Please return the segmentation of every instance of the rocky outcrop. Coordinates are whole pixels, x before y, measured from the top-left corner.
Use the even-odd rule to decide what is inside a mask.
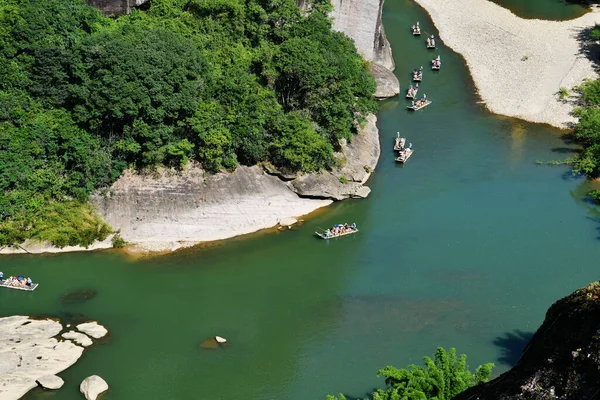
[[[106,328],[99,324],[95,321],[91,322],[80,324],[76,326],[77,330],[84,333],[93,338],[99,339],[105,336],[109,332]]]
[[[149,2],[149,0],[86,0],[86,3],[91,6],[97,8],[105,15],[117,15],[128,14],[132,8],[142,6]]]
[[[93,344],[93,341],[86,335],[82,333],[71,331],[67,332],[66,332],[61,335],[63,338],[72,340],[76,343],[84,347],[87,347]]]
[[[551,306],[542,325],[533,336],[516,365],[509,371],[489,382],[472,388],[456,396],[453,400],[475,400],[480,399],[511,400],[580,399],[596,399],[600,393],[600,282],[595,282],[558,301]]]
[[[390,44],[385,35],[381,17],[384,0],[332,0],[334,10],[331,14],[334,29],[342,32],[354,40],[358,53],[368,60],[388,70],[389,74],[379,73],[379,79],[377,79],[379,98],[384,98],[383,93],[393,96],[399,93],[399,82],[391,72],[395,67]],[[380,89],[380,84],[389,89]]]
[[[119,229],[122,237],[139,248],[150,251],[166,251],[207,241],[220,240],[274,226],[291,217],[295,218],[307,214],[336,200],[352,197],[366,197],[370,191],[364,184],[376,166],[379,156],[379,140],[375,116],[370,114],[363,129],[353,138],[352,143],[342,145],[342,151],[336,154],[343,166],[333,171],[299,176],[282,174],[272,169],[267,172],[259,166],[248,167],[240,166],[233,172],[209,174],[193,163],[183,172],[164,170],[146,175],[127,172],[104,193],[95,194],[94,201],[103,217],[115,229]]]
[[[0,399],[5,400],[19,399],[30,390],[38,386],[38,381],[41,386],[50,388],[59,384],[58,380],[48,377],[56,374],[71,366],[80,358],[84,349],[69,340],[59,341],[57,337],[63,329],[61,323],[50,319],[38,320],[32,320],[26,316],[14,316],[10,317],[0,318]]]
[[[331,171],[302,175],[288,183],[289,187],[299,195],[303,197],[322,198],[327,198],[335,200],[342,200],[348,198],[363,198],[368,196],[370,189],[364,185],[370,176],[378,161],[380,154],[380,147],[375,115],[370,115],[363,129],[353,138],[351,143],[342,143],[341,152],[336,154],[338,161],[342,166]]]
[[[105,380],[95,374],[84,379],[80,385],[80,392],[85,395],[86,400],[96,400],[99,395],[109,389],[109,387]]]
[[[44,376],[37,379],[36,382],[39,386],[45,389],[56,390],[61,388],[64,384],[64,380],[61,378],[55,375],[46,375],[48,376]]]
[[[399,94],[400,87],[399,82],[397,78],[393,72],[378,64],[372,64],[371,71],[376,81],[377,86],[376,87],[375,97],[379,99],[387,98],[392,97]]]

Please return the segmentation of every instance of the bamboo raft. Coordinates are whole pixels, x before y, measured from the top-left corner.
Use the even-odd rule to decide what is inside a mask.
[[[420,26],[419,27],[419,22],[417,22],[416,26],[411,27],[413,36],[417,36],[421,35]]]
[[[432,70],[440,70],[441,68],[441,63],[439,55],[437,59],[433,59],[431,63],[432,63]],[[436,62],[437,60],[438,64],[436,66]]]
[[[415,111],[417,111],[427,106],[433,102],[429,100],[426,100],[425,102],[418,106],[416,105],[412,105],[406,107],[409,109]]]
[[[420,73],[413,73],[413,81],[417,82],[421,82],[422,80],[422,73],[418,74]]]
[[[359,231],[358,228],[353,228],[353,229],[347,232],[342,233],[334,235],[333,234],[329,236],[328,236],[324,233],[317,232],[315,231],[316,232],[314,233],[323,239],[328,240],[334,238],[350,235],[358,232]]]
[[[406,142],[406,138],[398,136],[395,140],[394,147],[394,151],[399,151],[403,149]]]
[[[397,158],[395,158],[396,162],[403,163],[405,163],[410,157],[413,154],[414,150],[410,149],[406,149],[402,152],[401,152]]]
[[[14,289],[26,291],[34,291],[39,285],[40,284],[34,283],[32,283],[31,286],[24,286],[26,287],[8,285],[6,280],[2,280],[4,281],[0,281],[0,287],[4,287],[10,289]]]
[[[412,92],[410,88],[407,91],[406,98],[413,99],[414,99],[417,94],[419,89],[418,88],[414,88],[413,87]]]

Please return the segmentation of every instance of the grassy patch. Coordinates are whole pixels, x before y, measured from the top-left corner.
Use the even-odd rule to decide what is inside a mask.
[[[5,245],[17,244],[29,240],[40,242],[48,242],[58,247],[73,246],[78,245],[87,247],[97,240],[105,240],[113,229],[103,221],[90,204],[74,201],[61,202],[53,201],[43,202],[38,208],[17,214],[4,220],[0,226],[0,244]]]

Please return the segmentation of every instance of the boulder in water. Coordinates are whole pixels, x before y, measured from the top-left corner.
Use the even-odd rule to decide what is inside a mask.
[[[69,332],[64,333],[61,335],[63,338],[72,340],[76,343],[84,347],[87,347],[93,344],[92,340],[86,335],[85,334],[73,331],[69,331]]]
[[[50,389],[55,390],[61,388],[64,384],[64,380],[61,378],[55,375],[47,375],[39,378],[36,381],[37,384],[44,389]]]
[[[92,338],[99,339],[105,336],[108,332],[106,328],[99,324],[95,321],[91,322],[80,324],[76,326],[77,330],[86,334],[92,337]]]
[[[224,338],[219,336],[215,336],[207,339],[200,344],[200,347],[207,349],[215,349],[220,347],[223,348],[228,344],[227,340]]]
[[[279,225],[282,226],[288,226],[288,227],[297,223],[299,221],[295,218],[291,217],[284,217],[279,220]]]
[[[100,377],[96,375],[91,376],[86,378],[80,385],[80,392],[84,395],[87,400],[96,400],[98,395],[108,390],[109,388],[108,384]]]

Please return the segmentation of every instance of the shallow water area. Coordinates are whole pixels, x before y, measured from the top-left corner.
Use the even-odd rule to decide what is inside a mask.
[[[489,114],[480,103],[462,59],[439,43],[436,50],[425,50],[424,37],[411,37],[409,27],[419,20],[423,32],[438,35],[423,10],[410,1],[386,2],[384,24],[396,57],[396,72],[402,87],[401,97],[382,102],[379,123],[383,154],[370,184],[372,192],[368,199],[340,202],[308,219],[301,227],[240,238],[158,257],[130,259],[112,251],[41,256],[7,256],[0,258],[0,269],[6,275],[25,274],[41,284],[33,294],[0,288],[0,315],[45,315],[61,317],[66,322],[97,320],[109,329],[109,336],[88,350],[75,366],[60,374],[67,383],[56,393],[32,391],[26,399],[82,399],[77,386],[87,375],[100,374],[112,388],[102,399],[196,399],[217,400],[324,399],[326,394],[342,392],[356,398],[383,384],[375,372],[386,365],[421,364],[423,355],[432,355],[437,346],[454,347],[468,355],[470,366],[495,361],[497,375],[516,361],[529,334],[538,328],[550,303],[597,278],[596,261],[600,254],[600,212],[583,197],[594,184],[572,176],[566,167],[538,165],[534,162],[564,159],[574,150],[562,140],[563,131]],[[434,102],[421,112],[408,112],[404,96],[412,69],[425,66],[420,93]],[[339,222],[356,222],[361,232],[342,238],[322,241],[313,232]],[[398,130],[412,143],[415,153],[405,165],[394,163],[393,142]],[[199,344],[218,334],[230,342],[226,348],[204,349]],[[440,54],[443,65],[440,72],[430,71],[430,60]]]
[[[519,17],[529,19],[538,19],[555,20],[560,21],[573,19],[581,16],[588,12],[589,8],[584,1],[576,0],[490,0],[493,2],[510,10]]]

